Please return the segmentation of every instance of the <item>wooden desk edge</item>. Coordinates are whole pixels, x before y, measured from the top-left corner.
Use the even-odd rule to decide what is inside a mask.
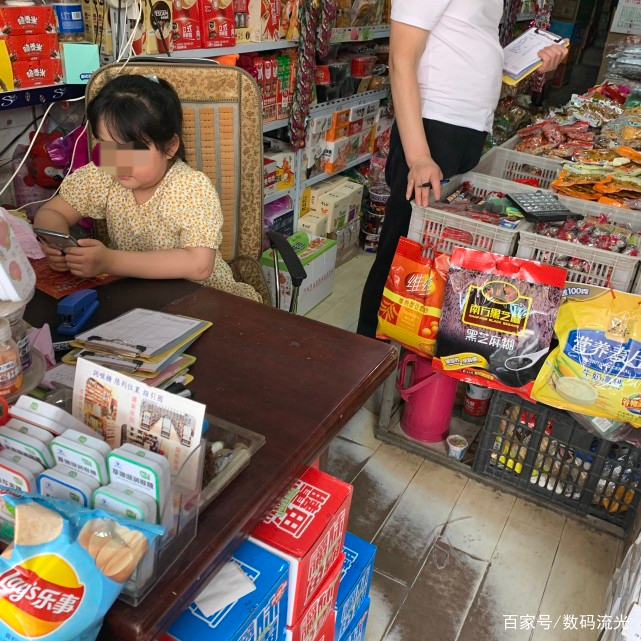
[[[397,359],[396,349],[390,345],[388,351],[379,364],[366,378],[361,381],[353,397],[347,400],[328,416],[327,424],[335,420],[335,425],[325,438],[319,439],[311,446],[309,451],[304,450],[280,473],[278,487],[270,494],[266,494],[264,499],[252,512],[238,528],[238,523],[229,525],[229,533],[220,553],[208,561],[191,584],[189,589],[176,596],[174,603],[168,607],[163,617],[159,618],[154,614],[153,621],[139,620],[124,626],[120,620],[130,620],[131,614],[135,618],[136,609],[118,600],[107,614],[100,639],[128,641],[153,641],[166,631],[177,617],[191,604],[202,588],[216,573],[229,558],[238,545],[244,540],[266,511],[287,488],[291,481],[322,453],[345,425],[395,370]],[[153,599],[153,591],[145,598]]]

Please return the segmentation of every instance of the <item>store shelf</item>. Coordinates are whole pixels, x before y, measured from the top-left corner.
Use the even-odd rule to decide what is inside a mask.
[[[390,25],[375,25],[363,27],[333,28],[330,43],[359,42],[383,38],[388,38],[390,34]]]
[[[376,90],[356,94],[353,96],[322,103],[318,103],[310,108],[310,116],[316,116],[326,112],[332,112],[343,109],[350,108],[376,100],[382,100],[388,98],[391,89],[387,86]]]
[[[291,189],[272,192],[267,195],[265,195],[264,200],[264,205],[266,205],[282,198],[288,196],[293,199],[294,192],[294,188]]]
[[[206,58],[216,57],[231,54],[240,54],[254,52],[262,52],[297,47],[299,41],[277,40],[279,41],[255,42],[241,44],[231,47],[197,49],[171,52],[171,57],[175,59]],[[156,57],[166,58],[165,53]]]
[[[289,125],[289,118],[273,121],[263,123],[263,132],[265,133],[273,131]]]
[[[55,85],[22,89],[12,91],[0,92],[0,111],[38,105],[45,105],[56,102],[82,97],[85,94],[86,84],[63,84],[61,85]]]
[[[317,184],[325,180],[341,173],[347,170],[371,159],[374,154],[370,153],[359,158],[347,164],[344,169],[339,172],[332,174],[324,173],[313,177],[307,180],[302,182],[302,190]]]

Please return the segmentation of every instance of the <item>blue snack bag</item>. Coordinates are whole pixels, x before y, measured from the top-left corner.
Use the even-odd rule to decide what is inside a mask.
[[[145,553],[163,532],[163,527],[130,520],[101,510],[83,508],[66,501],[12,491],[4,496],[5,505],[15,514],[15,531],[13,543],[0,557],[0,641],[19,641],[37,638],[44,641],[92,641],[97,635],[104,616],[120,593]]]

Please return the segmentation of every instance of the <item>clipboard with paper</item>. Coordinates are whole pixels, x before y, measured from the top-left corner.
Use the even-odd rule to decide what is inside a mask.
[[[564,38],[545,30],[537,28],[530,28],[504,48],[503,83],[513,86],[517,84],[541,66],[542,61],[537,54],[540,50],[552,44],[558,44],[567,48],[570,44],[568,39]]]
[[[172,354],[184,349],[213,324],[209,322],[162,312],[136,308],[108,322],[77,335],[71,345],[93,351],[110,353],[123,357],[153,363],[165,360]]]

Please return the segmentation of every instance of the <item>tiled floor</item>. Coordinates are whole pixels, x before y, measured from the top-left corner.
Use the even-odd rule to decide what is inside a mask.
[[[595,622],[602,611],[604,594],[616,565],[621,545],[620,541],[505,493],[499,492],[464,476],[395,447],[379,442],[374,435],[375,415],[363,407],[330,447],[329,472],[355,485],[348,529],[378,546],[366,641],[580,641],[597,639],[598,631],[587,629],[564,629],[563,615],[592,615]],[[309,315],[315,318],[353,331],[357,317],[360,291],[373,257],[362,254],[337,270],[334,294]],[[526,615],[535,617],[535,629],[520,629]],[[506,616],[511,616],[516,629],[506,629]],[[539,623],[544,619],[550,620],[549,631]]]

